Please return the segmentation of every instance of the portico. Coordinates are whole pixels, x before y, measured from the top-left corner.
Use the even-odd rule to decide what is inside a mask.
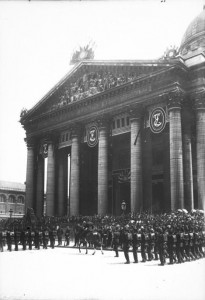
[[[110,214],[118,215],[122,213],[121,208],[122,201],[126,202],[127,211],[136,213],[144,211],[161,212],[185,208],[189,210],[196,208],[205,209],[205,203],[205,83],[204,79],[205,61],[203,49],[204,31],[201,25],[204,19],[204,10],[195,20],[197,33],[190,40],[191,22],[183,39],[179,52],[171,48],[161,59],[142,61],[108,61],[84,60],[75,65],[68,75],[61,80],[39,103],[21,117],[21,123],[26,131],[27,155],[26,198],[27,207],[33,207],[37,215],[43,215],[44,199],[46,199],[46,216]],[[46,194],[44,197],[45,173],[45,160],[47,156],[47,181]],[[201,46],[193,51],[192,43],[199,39]]]

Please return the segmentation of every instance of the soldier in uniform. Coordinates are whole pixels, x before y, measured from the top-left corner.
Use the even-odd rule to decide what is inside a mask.
[[[6,238],[8,249],[6,250],[11,251],[12,251],[12,243],[11,239],[10,230],[7,230],[7,234]]]
[[[158,242],[159,256],[160,262],[163,267],[166,262],[165,252],[167,240],[167,234],[165,231],[163,234],[163,231],[161,227],[158,230],[159,234],[158,235]]]
[[[55,247],[55,239],[57,234],[57,230],[56,232],[55,228],[54,228],[50,230],[50,244],[52,249],[56,248]]]
[[[59,228],[57,230],[58,243],[58,247],[60,245],[62,245],[63,230],[60,226],[59,226]]]
[[[22,229],[21,232],[20,239],[23,246],[23,250],[26,250],[27,238],[26,230]]]
[[[139,229],[136,228],[138,227],[134,227],[133,230],[133,253],[134,263],[138,263],[138,257],[137,250],[138,252],[138,247],[140,247],[141,239],[141,230]]]
[[[65,241],[64,246],[69,246],[70,240],[70,229],[68,225],[65,232]]]
[[[6,246],[6,239],[7,233],[4,229],[2,232],[2,240],[3,246]]]
[[[190,260],[192,257],[192,256],[190,252],[190,246],[189,231],[187,226],[185,227],[184,238],[184,249],[186,256],[187,260],[190,261]]]
[[[35,232],[34,240],[35,248],[39,250],[40,248],[40,240],[39,231],[36,227]]]
[[[181,251],[181,249],[183,246],[183,236],[181,234],[179,226],[176,230],[177,230],[176,235],[177,240],[176,243],[176,254],[178,263],[180,263],[184,262]]]
[[[28,240],[29,250],[32,250],[32,246],[35,238],[35,232],[31,229],[33,228],[28,227]]]
[[[141,235],[141,252],[142,262],[146,262],[147,260],[146,252],[147,248],[148,239],[148,235],[145,231],[144,227],[142,225],[141,230],[142,234]]]
[[[168,250],[169,260],[169,264],[173,264],[174,258],[174,253],[175,243],[174,239],[173,230],[169,224],[168,229],[167,244]]]
[[[155,236],[154,229],[152,228],[150,228],[150,231],[148,235],[148,245],[147,249],[148,255],[148,261],[152,261],[153,260],[153,256],[152,252],[154,248],[155,242]]]
[[[190,228],[189,235],[189,239],[190,251],[190,255],[194,261],[196,258],[196,256],[194,246],[194,235],[193,230],[194,229]]]
[[[125,265],[126,264],[130,264],[129,254],[129,250],[130,244],[132,240],[132,235],[129,230],[129,225],[126,225],[124,228],[122,235],[122,239],[123,249],[124,255],[126,259]]]
[[[15,247],[15,251],[18,251],[18,245],[20,241],[20,237],[21,233],[18,229],[17,227],[14,232],[14,239]]]
[[[49,240],[49,232],[47,228],[46,227],[43,231],[43,249],[47,249],[47,247]]]
[[[118,224],[114,227],[113,232],[113,249],[115,252],[115,257],[119,257],[119,253],[118,250],[120,243],[120,225]]]
[[[4,251],[3,246],[3,237],[2,230],[0,230],[0,251],[3,252]]]

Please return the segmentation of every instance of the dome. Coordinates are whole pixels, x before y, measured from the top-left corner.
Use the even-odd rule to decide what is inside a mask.
[[[191,56],[195,54],[197,52],[205,52],[205,7],[202,12],[191,22],[186,31],[182,39],[181,45],[180,48],[180,54],[183,56]]]

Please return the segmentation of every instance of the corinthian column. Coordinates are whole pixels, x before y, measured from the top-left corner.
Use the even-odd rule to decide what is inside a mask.
[[[70,215],[72,216],[79,215],[79,199],[80,191],[79,193],[80,183],[80,156],[79,158],[80,152],[80,132],[79,127],[76,127],[72,129],[72,136],[71,157],[71,164],[70,185]]]
[[[48,151],[47,170],[47,185],[46,204],[46,215],[49,216],[53,216],[55,212],[54,209],[55,211],[55,159],[54,146],[53,142],[50,141],[48,144]]]
[[[169,122],[170,144],[170,168],[171,202],[171,209],[174,210],[184,207],[184,192],[183,169],[183,164],[182,141],[182,137],[181,114],[181,97],[179,93],[172,93],[169,97],[169,118],[170,124]]]
[[[65,209],[65,202],[66,190],[66,186],[65,177],[67,177],[66,174],[66,169],[68,161],[67,157],[63,151],[61,151],[59,152],[58,161],[58,216],[62,216],[66,215],[67,211]]]
[[[108,213],[108,127],[106,121],[107,120],[105,120],[100,123],[99,134],[98,156],[98,214],[100,214],[104,215]]]
[[[35,154],[34,141],[32,140],[27,140],[27,161],[26,180],[26,211],[28,207],[29,208],[34,208],[34,185],[35,185],[34,181],[35,163]]]
[[[131,188],[131,212],[137,212],[141,211],[142,207],[142,166],[141,135],[141,114],[142,112],[140,108],[139,109],[132,113],[130,120],[131,122]]]
[[[184,163],[184,196],[185,196],[184,200],[185,208],[189,211],[193,209],[194,207],[193,186],[193,175],[192,158],[192,154],[191,133],[191,116],[187,108],[185,107],[182,115],[183,117],[183,143]]]
[[[36,213],[38,217],[41,217],[43,215],[44,201],[44,159],[41,154],[40,156],[39,154],[38,159],[37,176],[37,184],[36,201]]]
[[[196,144],[197,166],[197,178],[198,198],[198,208],[204,210],[205,208],[205,92],[197,97],[195,101],[196,107]]]

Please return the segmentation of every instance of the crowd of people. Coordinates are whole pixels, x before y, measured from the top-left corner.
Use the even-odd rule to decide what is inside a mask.
[[[94,72],[86,74],[78,79],[76,82],[72,83],[68,86],[65,87],[63,91],[59,97],[59,102],[54,104],[51,108],[51,110],[54,110],[70,103],[76,101],[83,99],[111,88],[113,88],[134,80],[138,77],[135,73],[127,74],[116,74],[109,72],[101,71],[103,72]]]
[[[93,216],[63,217],[43,217],[35,220],[34,224],[27,224],[26,219],[18,220],[4,220],[0,222],[0,251],[4,250],[7,244],[7,251],[12,251],[12,245],[14,245],[14,250],[18,251],[20,244],[23,250],[35,248],[38,249],[42,248],[47,250],[48,244],[52,249],[56,245],[78,247],[81,237],[85,238],[87,233],[100,233],[102,245],[104,249],[114,250],[115,257],[119,257],[119,251],[123,250],[127,265],[130,263],[130,257],[133,256],[134,263],[139,263],[139,252],[143,262],[154,260],[160,260],[160,265],[164,265],[168,259],[170,264],[194,260],[205,257],[205,221],[204,212],[200,210],[194,210],[189,213],[184,209],[175,212],[159,214],[152,214],[146,213],[122,215],[117,217],[113,216],[101,216],[97,215]],[[71,238],[74,243],[70,244]]]

